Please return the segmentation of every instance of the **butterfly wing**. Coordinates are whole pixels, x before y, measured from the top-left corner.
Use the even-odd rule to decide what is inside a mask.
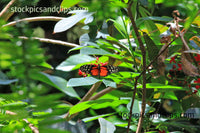
[[[80,67],[80,69],[83,73],[84,72],[88,74],[91,74],[93,76],[98,76],[99,75],[99,71],[98,66],[94,65],[84,65]]]
[[[93,76],[99,76],[100,70],[99,72],[99,67],[97,66],[93,66],[91,69],[90,75],[91,74]]]
[[[80,67],[80,69],[81,71],[86,73],[89,74],[91,73],[92,66],[93,67],[95,66],[93,65],[84,65]]]
[[[105,66],[107,67],[108,73],[108,74],[115,73],[119,71],[118,67],[110,65]]]
[[[102,66],[100,67],[100,71],[99,75],[103,77],[108,75],[109,73],[109,72],[106,66]]]
[[[109,75],[109,74],[118,72],[118,67],[110,65],[106,65],[108,66],[101,66],[100,69],[100,76],[104,76],[102,77]]]
[[[92,74],[90,75],[95,76],[104,77],[112,73],[114,73],[118,72],[118,67],[110,65],[105,66],[101,66],[97,65],[99,66],[93,65],[84,65],[80,67],[80,69],[83,73],[84,72],[88,74]]]

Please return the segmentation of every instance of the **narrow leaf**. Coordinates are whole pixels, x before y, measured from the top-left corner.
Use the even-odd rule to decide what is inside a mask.
[[[89,117],[82,119],[84,122],[89,122],[103,117],[109,116],[114,114],[116,113],[108,113],[110,114],[105,114],[91,117]]]
[[[2,72],[0,70],[0,85],[7,85],[18,81],[18,79],[13,79],[9,80],[7,76]]]
[[[0,79],[0,85],[9,85],[10,84],[18,81],[18,79],[14,79],[10,80],[6,79]]]
[[[173,91],[169,91],[165,92],[164,96],[162,98],[174,100],[178,100],[178,99]]]
[[[152,89],[155,88],[162,89],[167,90],[165,89],[170,90],[187,90],[187,88],[185,88],[177,86],[168,85],[157,83],[147,83],[146,86],[146,88]],[[142,85],[138,85],[137,88],[142,88]]]
[[[83,111],[97,104],[102,104],[106,102],[108,102],[109,103],[114,101],[115,100],[107,99],[97,99],[99,100],[88,101],[79,103],[72,107],[69,111],[70,115],[75,114],[75,113]]]
[[[69,8],[75,5],[82,0],[72,0],[74,1],[70,0],[63,0],[61,4],[61,8]]]

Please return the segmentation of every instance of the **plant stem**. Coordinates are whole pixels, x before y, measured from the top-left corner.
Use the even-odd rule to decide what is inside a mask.
[[[156,61],[159,56],[163,54],[163,51],[164,53],[166,49],[167,51],[167,48],[178,38],[176,37],[169,43],[168,44],[157,56],[154,57],[154,58],[145,69],[145,70],[142,71],[138,77],[138,78],[142,76],[143,72],[144,74],[148,68]]]
[[[99,92],[95,95],[88,100],[95,100],[108,93],[124,85],[117,85],[117,87],[116,88],[110,87],[108,87]]]
[[[34,39],[39,41],[42,42],[48,43],[61,45],[69,47],[78,47],[79,45],[72,43],[62,41],[58,40],[44,38],[34,37],[33,37],[30,39]],[[29,38],[24,36],[20,36],[19,38],[21,39],[25,39],[25,40],[29,39]]]
[[[14,3],[16,3],[16,0],[11,0],[6,6],[0,13],[0,18],[3,18],[6,22],[14,13],[15,12],[10,12],[9,10]]]
[[[64,17],[60,17],[48,16],[44,16],[42,17],[34,17],[26,18],[15,21],[13,21],[9,23],[2,26],[2,27],[9,26],[13,26],[20,22],[27,21],[28,22],[43,21],[58,21],[64,19]]]
[[[146,70],[146,51],[142,41],[140,37],[139,32],[134,19],[131,9],[131,7],[133,3],[134,2],[130,0],[128,3],[128,9],[127,7],[128,12],[128,16],[129,16],[135,33],[142,53],[143,62],[142,69],[143,71]],[[142,107],[141,114],[139,119],[138,126],[136,133],[142,132],[141,131],[143,119],[144,114],[146,106],[146,73],[144,73],[142,74],[143,78],[143,81],[142,86],[143,84],[142,95],[143,93],[142,98]],[[130,125],[132,113],[132,108],[130,108],[130,115],[128,123],[127,133],[129,132]],[[137,79],[139,78],[136,78],[135,86],[133,94],[134,95],[133,98],[135,98],[136,89],[137,85]],[[132,99],[132,104],[131,104],[133,107],[133,103],[134,99]]]
[[[135,80],[134,88],[132,96],[132,100],[130,108],[129,117],[127,131],[127,133],[129,133],[129,131],[131,120],[132,114],[132,110],[134,103],[134,101],[137,89],[137,80],[140,78],[136,77]]]
[[[26,119],[23,119],[23,121],[25,121],[28,125],[32,131],[34,133],[39,133],[39,131],[37,127],[36,127],[32,124]]]
[[[82,103],[80,102],[88,101],[96,91],[98,89],[102,82],[98,82],[94,84],[87,93],[77,104]],[[74,114],[70,116],[69,112],[63,117],[68,120],[69,120],[76,116],[78,113]]]
[[[99,82],[95,83],[87,93],[79,102],[79,103],[82,102],[89,100],[99,87],[100,86],[102,82]]]

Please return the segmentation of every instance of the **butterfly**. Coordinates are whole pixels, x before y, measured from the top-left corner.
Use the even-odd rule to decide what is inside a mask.
[[[118,72],[118,67],[110,65],[101,66],[99,65],[94,65],[90,64],[92,65],[84,65],[80,67],[80,69],[81,71],[86,73],[87,74],[91,74],[93,76],[104,77],[112,73],[114,73]]]

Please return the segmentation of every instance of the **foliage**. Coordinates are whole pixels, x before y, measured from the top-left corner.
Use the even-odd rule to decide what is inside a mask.
[[[127,0],[106,1],[86,0],[77,0],[75,1],[63,0],[61,4],[62,8],[79,7],[87,7],[88,10],[76,10],[68,12],[69,16],[56,23],[52,32],[57,33],[65,31],[79,24],[85,29],[85,33],[79,37],[80,46],[72,48],[68,51],[69,57],[53,69],[47,62],[49,56],[45,56],[45,49],[41,47],[40,42],[33,38],[33,31],[27,22],[18,22],[15,27],[6,26],[4,20],[0,21],[1,26],[0,31],[0,90],[6,89],[6,93],[2,91],[0,94],[0,132],[4,133],[23,132],[69,132],[86,133],[86,124],[88,130],[102,133],[109,132],[126,132],[129,118],[131,123],[130,129],[135,132],[139,124],[140,112],[142,111],[141,106],[146,105],[142,128],[142,132],[171,132],[175,131],[186,132],[198,132],[199,128],[199,122],[193,123],[185,119],[199,118],[200,100],[200,50],[199,25],[200,18],[199,8],[200,2],[193,0],[174,1],[156,0],[134,0],[131,6],[131,12],[134,18],[126,11],[130,4]],[[109,74],[104,77],[99,75],[101,67],[107,64],[119,68],[119,72]],[[90,68],[88,73],[84,75],[80,69],[78,74],[78,69],[83,65],[87,65],[91,64],[97,67],[98,76],[92,76],[91,73],[94,68]],[[145,48],[147,56],[144,58],[138,38],[141,38]],[[177,9],[166,16],[157,14],[172,8]],[[140,77],[144,73],[146,76],[145,83],[147,95],[144,94],[144,82]],[[73,77],[64,79],[64,73],[70,74],[74,72]],[[53,70],[62,72],[61,76],[52,73]],[[136,91],[135,99],[132,98],[132,91]],[[143,60],[147,63],[148,67],[144,68]],[[161,118],[156,119],[157,112]],[[129,113],[133,109],[132,118]],[[134,31],[138,28],[139,35]],[[21,38],[22,35],[27,37],[27,39]],[[134,106],[130,106],[134,100]],[[73,54],[78,51],[80,54]],[[134,21],[137,25],[132,25]],[[51,70],[49,74],[47,70]],[[97,127],[97,119],[99,123]],[[73,122],[77,124],[70,124]]]

